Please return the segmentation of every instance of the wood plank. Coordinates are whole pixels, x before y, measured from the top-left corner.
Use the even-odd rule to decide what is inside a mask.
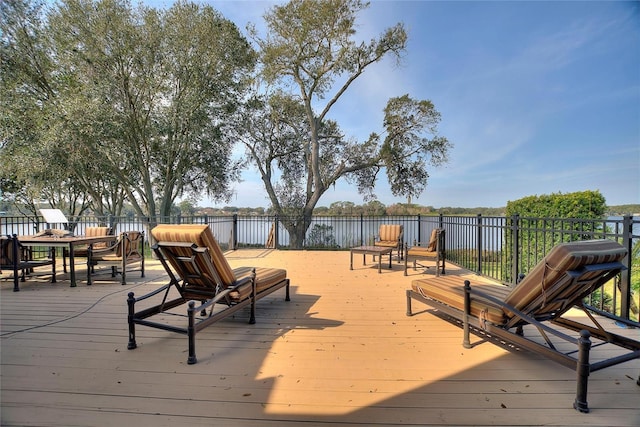
[[[257,323],[249,326],[247,309],[198,333],[196,348],[199,363],[186,365],[187,337],[147,327],[137,326],[138,349],[127,351],[126,296],[132,290],[139,296],[165,283],[166,276],[157,263],[150,262],[146,279],[135,278],[124,287],[115,282],[71,288],[64,282],[51,286],[26,282],[19,293],[13,293],[8,283],[0,288],[1,425],[176,425],[180,424],[240,426],[325,425],[605,425],[640,426],[640,388],[634,383],[640,370],[638,359],[591,374],[589,385],[590,414],[579,414],[570,407],[575,396],[575,373],[538,355],[522,351],[513,351],[485,341],[470,349],[463,349],[460,327],[434,315],[428,308],[414,307],[420,314],[407,318],[404,292],[416,276],[404,277],[401,263],[377,274],[377,266],[349,271],[349,253],[337,252],[241,250],[228,254],[231,265],[285,266],[292,281],[292,301],[284,302],[280,291],[258,302]],[[485,280],[451,266],[446,274]],[[184,324],[184,318],[165,316],[173,324]],[[638,338],[636,330],[620,330],[624,334]],[[612,354],[612,350],[597,348],[602,357]],[[184,315],[185,307],[174,310]]]

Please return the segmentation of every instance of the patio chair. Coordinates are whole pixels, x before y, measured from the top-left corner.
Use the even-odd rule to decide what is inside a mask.
[[[403,252],[403,225],[397,224],[380,224],[378,235],[374,237],[374,246],[387,247],[397,249],[398,255],[398,260],[402,259],[404,255]]]
[[[12,271],[13,275],[14,286],[13,291],[18,293],[19,289],[19,281],[26,282],[26,274],[32,274],[34,268],[48,265],[52,265],[51,278],[51,283],[56,283],[55,259],[51,251],[48,258],[33,259],[33,253],[30,249],[26,248],[21,245],[17,236],[0,236],[0,273],[4,270]]]
[[[257,301],[279,289],[285,287],[285,301],[290,301],[289,280],[285,269],[261,267],[241,267],[234,269],[230,267],[208,225],[159,225],[150,232],[157,242],[152,248],[169,276],[169,282],[158,289],[136,299],[133,292],[128,294],[129,349],[136,349],[135,325],[139,324],[188,335],[188,364],[198,363],[195,352],[195,334],[210,325],[229,316],[246,307],[250,308],[249,323],[254,324],[256,320],[255,311]],[[165,314],[185,303],[187,304],[187,327],[176,326],[165,322],[148,320],[152,316]],[[135,304],[156,296],[161,299],[160,303],[136,312]],[[169,299],[172,289],[175,297]],[[200,317],[196,318],[196,313],[200,313]]]
[[[108,236],[113,234],[113,227],[98,226],[96,227],[86,227],[84,235],[88,237]],[[88,257],[88,245],[83,245],[81,246],[74,247],[74,258],[81,257]],[[97,242],[92,245],[92,250],[99,250],[106,249],[114,244],[113,243],[109,244],[108,242]],[[67,273],[66,260],[69,255],[69,249],[65,247],[63,250],[63,271]],[[116,238],[114,235],[114,241]]]
[[[93,245],[89,245],[87,252],[88,270],[87,275],[88,285],[92,284],[91,275],[95,271],[94,266],[110,266],[111,277],[116,277],[117,273],[121,275],[121,284],[126,285],[127,268],[129,267],[129,272],[136,271],[140,271],[143,278],[145,273],[144,246],[144,232],[140,231],[129,231],[120,233],[115,242],[111,245],[106,247],[94,249]]]
[[[428,244],[424,244],[416,241],[412,247],[405,246],[405,264],[404,275],[407,276],[408,264],[410,260],[413,262],[413,271],[417,270],[417,265],[427,270],[431,267],[420,263],[417,261],[429,260],[436,261],[435,271],[436,277],[441,274],[445,274],[445,261],[446,257],[445,246],[445,230],[442,228],[436,228],[432,230]]]
[[[589,373],[640,357],[640,341],[619,335],[605,329],[583,303],[583,299],[614,277],[625,268],[621,261],[627,254],[626,248],[611,240],[592,240],[557,245],[513,289],[502,285],[482,284],[471,286],[470,281],[454,276],[416,280],[412,281],[412,289],[407,290],[407,315],[412,316],[411,300],[417,300],[452,318],[463,327],[463,347],[472,348],[469,336],[473,321],[473,332],[488,339],[493,339],[540,354],[576,371],[577,377],[577,392],[573,407],[580,412],[589,412],[587,401],[587,385]],[[598,340],[594,346],[609,345],[616,349],[615,356],[604,360],[590,361],[589,354],[592,344],[591,337]],[[564,316],[572,307],[581,308],[589,320],[587,325]],[[538,333],[525,338],[524,325],[533,325]]]

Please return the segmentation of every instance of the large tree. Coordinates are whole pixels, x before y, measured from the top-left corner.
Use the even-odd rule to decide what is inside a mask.
[[[139,5],[134,9],[128,0],[64,0],[55,4],[41,21],[31,9],[30,0],[8,0],[7,7],[16,19],[3,20],[3,111],[11,112],[10,119],[3,122],[3,154],[24,160],[26,167],[15,169],[36,176],[28,164],[48,164],[60,175],[46,177],[54,187],[65,188],[62,183],[67,182],[90,198],[95,211],[118,214],[125,196],[139,215],[155,219],[156,215],[167,216],[178,197],[196,199],[205,195],[222,200],[228,199],[230,182],[237,177],[238,168],[231,158],[232,147],[222,137],[220,126],[243,93],[257,59],[254,51],[235,25],[209,6],[179,1],[165,11]],[[6,187],[22,188],[30,182],[9,171],[2,171]],[[49,198],[47,193],[36,190],[40,198]],[[32,126],[33,132],[24,132],[24,126]],[[28,27],[23,22],[39,23]],[[33,17],[25,21],[19,15]]]
[[[19,210],[28,215],[37,215],[43,201],[49,206],[62,208],[72,217],[83,213],[89,207],[86,194],[78,184],[67,148],[58,145],[57,132],[59,100],[59,88],[64,81],[64,76],[56,71],[56,64],[49,31],[43,19],[43,5],[40,1],[32,2],[24,0],[8,0],[0,4],[0,156],[0,188],[4,199],[10,200]]]
[[[357,14],[369,5],[358,0],[293,0],[285,4],[275,6],[264,16],[268,30],[265,38],[260,38],[254,30],[253,36],[260,48],[261,77],[264,81],[261,99],[253,98],[234,127],[239,134],[231,133],[246,145],[249,161],[255,165],[260,173],[274,212],[283,217],[283,223],[289,232],[292,247],[301,247],[314,208],[324,193],[341,178],[355,184],[366,199],[372,199],[378,173],[384,169],[394,195],[417,196],[424,190],[428,179],[427,164],[438,165],[446,161],[451,144],[436,133],[440,115],[430,101],[413,99],[407,95],[391,98],[385,107],[384,138],[374,131],[366,141],[358,141],[343,135],[337,122],[328,119],[329,112],[355,81],[371,66],[389,55],[399,60],[406,46],[407,34],[402,24],[395,25],[370,42],[356,42],[355,37],[355,22]]]
[[[216,199],[226,199],[229,194],[229,182],[236,177],[237,169],[230,159],[231,147],[221,139],[220,122],[239,97],[255,61],[254,52],[236,26],[210,7],[179,1],[166,11],[140,6],[134,10],[126,0],[66,0],[52,20],[56,29],[59,52],[66,53],[66,60],[75,71],[76,82],[82,90],[72,93],[74,102],[69,103],[69,116],[73,118],[75,137],[99,159],[103,170],[115,177],[121,183],[138,214],[146,216],[168,215],[175,200],[182,196],[207,194]]]

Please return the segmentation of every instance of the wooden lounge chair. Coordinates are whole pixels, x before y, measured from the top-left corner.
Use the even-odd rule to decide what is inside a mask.
[[[146,295],[136,298],[132,291],[128,296],[129,349],[136,349],[135,325],[139,324],[188,335],[188,364],[193,364],[197,362],[195,351],[195,335],[204,328],[231,315],[244,307],[250,307],[249,323],[254,325],[256,301],[284,287],[286,301],[290,301],[289,286],[286,270],[266,267],[257,268],[243,267],[232,269],[227,262],[208,225],[159,225],[150,232],[157,242],[152,248],[164,267],[169,277],[169,283]],[[148,320],[151,316],[165,313],[187,302],[187,327],[175,326],[167,323]],[[136,312],[134,304],[156,296],[161,299],[160,303]],[[169,300],[172,290],[175,298]],[[200,313],[201,317],[196,319],[196,313]]]
[[[412,281],[412,289],[407,290],[407,315],[412,316],[411,300],[416,300],[425,303],[462,324],[463,330],[463,347],[471,348],[469,333],[473,323],[473,332],[486,338],[500,340],[542,355],[575,370],[577,375],[577,390],[574,408],[581,412],[588,412],[587,395],[588,375],[592,372],[640,357],[640,341],[625,337],[604,329],[582,302],[584,298],[617,275],[625,266],[620,262],[627,254],[626,248],[608,239],[558,244],[513,290],[503,285],[484,284],[471,286],[469,281],[453,276],[416,280]],[[609,359],[594,361],[589,361],[589,352],[592,345],[591,338],[597,339],[596,344],[616,346],[618,355]],[[588,324],[583,324],[564,316],[572,307],[581,308],[590,320]],[[524,337],[524,325],[533,325],[542,337]]]
[[[404,230],[403,225],[397,224],[380,224],[378,235],[374,237],[374,246],[389,247],[397,250],[399,261],[404,256],[403,251],[403,232]]]
[[[126,279],[127,269],[129,266],[129,272],[136,271],[141,271],[141,277],[144,277],[144,232],[140,231],[129,231],[120,233],[114,244],[106,247],[99,247],[94,249],[93,245],[89,245],[86,253],[88,265],[88,270],[87,275],[88,285],[92,285],[91,275],[95,271],[94,266],[110,266],[111,277],[116,277],[117,273],[121,275],[121,284],[126,286]]]
[[[25,248],[21,245],[17,236],[12,236],[0,236],[0,272],[5,271],[11,271],[13,275],[14,286],[13,291],[18,293],[19,289],[19,281],[25,282],[27,274],[33,273],[33,269],[37,267],[52,265],[51,278],[51,283],[56,283],[55,258],[50,252],[48,258],[33,259],[33,252],[29,249]]]
[[[423,244],[415,241],[412,247],[405,246],[405,266],[404,275],[407,276],[408,263],[411,259],[413,263],[413,269],[417,271],[417,266],[427,269],[431,267],[419,263],[418,260],[431,260],[436,262],[435,275],[445,274],[445,261],[446,257],[445,246],[445,230],[442,228],[436,228],[432,230],[428,244]]]

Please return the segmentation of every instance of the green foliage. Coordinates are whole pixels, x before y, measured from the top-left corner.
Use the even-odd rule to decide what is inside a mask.
[[[388,102],[385,111],[384,125],[387,135],[379,153],[382,163],[385,167],[392,194],[398,196],[417,197],[425,190],[429,176],[426,165],[439,166],[448,161],[448,153],[453,145],[445,138],[437,135],[437,126],[440,121],[440,114],[435,108],[432,102],[427,100],[416,101],[412,99],[407,95],[391,98]],[[425,137],[428,133],[432,138]]]
[[[560,193],[548,195],[534,196],[530,196],[514,201],[508,201],[506,208],[506,216],[518,215],[522,217],[551,218],[570,218],[593,219],[602,218],[606,211],[606,203],[605,199],[599,191],[584,191],[564,194]]]
[[[184,200],[180,202],[178,206],[180,214],[186,216],[192,216],[195,214],[196,210],[194,205],[192,201],[188,200]]]
[[[319,248],[334,249],[338,247],[333,232],[333,227],[329,225],[323,224],[315,224],[312,229],[308,234],[306,242],[306,246],[312,248]]]
[[[640,204],[627,204],[625,205],[616,205],[608,206],[607,209],[606,214],[610,216],[622,216],[632,214],[630,215],[636,214],[636,217],[640,212]]]
[[[59,206],[62,197],[70,207],[90,201],[94,211],[118,214],[126,200],[140,216],[168,215],[177,198],[210,196],[223,201],[230,195],[229,183],[238,177],[238,166],[231,158],[232,146],[222,138],[221,125],[242,97],[256,59],[255,52],[234,24],[209,6],[180,1],[163,11],[141,5],[133,8],[128,0],[68,0],[52,4],[44,13],[27,0],[1,2],[2,105],[2,156],[11,156],[15,170],[3,169],[3,191],[14,186],[15,194],[26,199],[44,199]]]
[[[588,304],[607,312],[611,313],[616,314],[613,305],[613,299],[609,293],[607,293],[604,287],[594,291],[588,298]]]
[[[471,208],[453,207],[448,207],[441,207],[434,210],[441,214],[446,215],[477,215],[479,214],[485,216],[505,216],[505,207],[499,207],[495,208],[491,207],[475,207]]]
[[[523,266],[518,266],[519,273],[527,273],[525,265],[535,265],[551,248],[559,243],[593,238],[595,232],[602,229],[602,223],[588,219],[603,219],[606,209],[605,198],[597,191],[585,191],[565,194],[556,194],[537,196],[531,196],[507,203],[506,214],[508,218],[518,216],[520,234],[518,238],[519,250]],[[515,249],[511,243],[515,240],[510,227],[505,231],[504,252],[505,276],[509,282],[514,280],[513,273],[512,253]]]
[[[630,274],[632,279],[631,287],[636,296],[640,295],[640,239],[635,239],[630,255],[631,265],[631,270]]]

